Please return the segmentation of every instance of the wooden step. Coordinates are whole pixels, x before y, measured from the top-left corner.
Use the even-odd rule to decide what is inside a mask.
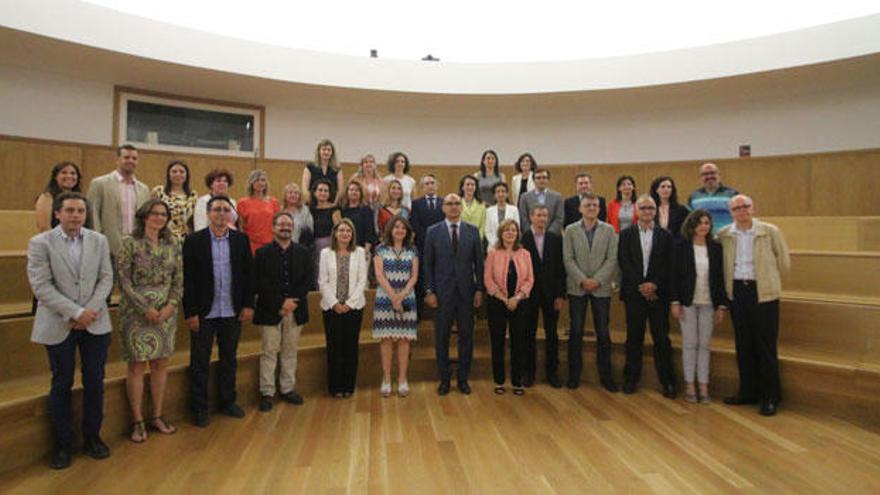
[[[34,212],[33,210],[0,210],[0,232],[4,232],[0,239],[0,251],[11,251],[26,250],[28,241],[33,236],[37,234]]]
[[[872,216],[799,216],[774,216],[772,217],[759,217],[763,220],[778,226],[783,232],[790,249],[797,250],[843,251],[880,251],[880,217]]]
[[[880,285],[872,282],[880,279],[880,252],[841,252],[819,251],[793,251],[791,256],[792,262],[790,271],[783,279],[783,288],[790,291],[814,293],[857,298],[880,298]]]

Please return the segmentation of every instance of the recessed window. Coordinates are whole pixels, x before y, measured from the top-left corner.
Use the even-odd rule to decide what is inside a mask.
[[[262,108],[253,106],[214,103],[163,95],[144,94],[122,89],[118,94],[119,123],[117,138],[118,143],[131,143],[145,149],[255,157],[260,156]]]

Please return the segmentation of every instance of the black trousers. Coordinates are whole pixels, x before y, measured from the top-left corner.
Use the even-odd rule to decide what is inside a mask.
[[[434,311],[435,339],[435,352],[438,369],[438,376],[441,381],[449,381],[451,377],[449,358],[449,342],[452,323],[455,322],[457,331],[458,353],[457,380],[462,381],[467,381],[469,376],[473,353],[473,338],[474,316],[473,297],[465,297],[457,293],[448,300],[439,300],[439,307]]]
[[[340,314],[331,310],[323,312],[323,319],[326,342],[328,381],[328,390],[331,395],[339,393],[353,393],[355,388],[358,364],[359,334],[362,321],[363,311],[359,309]]]
[[[624,370],[624,377],[627,382],[638,383],[641,375],[645,328],[649,322],[653,343],[653,352],[655,367],[659,382],[664,386],[671,384],[675,385],[675,373],[672,365],[671,346],[669,335],[669,316],[668,303],[664,301],[648,301],[640,297],[630,300],[624,301],[627,323],[626,362]]]
[[[215,335],[217,341],[219,353],[218,374],[218,383],[220,403],[224,405],[235,403],[236,397],[237,349],[241,332],[241,322],[233,316],[226,318],[212,318],[208,319],[200,318],[198,331],[191,331],[190,338],[190,363],[189,370],[191,386],[190,393],[191,407],[194,412],[208,412],[208,386],[211,354]]]
[[[99,436],[103,417],[104,374],[108,349],[111,339],[110,334],[94,335],[84,331],[75,330],[70,332],[67,338],[59,344],[46,345],[49,363],[52,372],[51,387],[49,395],[49,410],[57,444],[68,447],[72,444],[73,436],[71,421],[71,390],[74,380],[77,347],[80,353],[83,388],[83,401],[82,430],[85,438],[93,438]]]
[[[587,308],[591,305],[594,326],[597,339],[597,367],[600,380],[608,380],[612,379],[611,354],[611,342],[609,330],[610,297],[598,297],[589,294],[581,296],[569,295],[570,321],[570,334],[568,348],[569,376],[570,381],[580,381],[583,366],[582,347]]]
[[[735,332],[735,342],[740,383],[739,390],[740,397],[773,400],[778,401],[781,397],[781,389],[777,348],[779,317],[779,300],[762,303],[758,303],[756,283],[751,282],[734,281],[734,296],[731,306],[731,316]]]
[[[488,301],[487,313],[491,345],[493,377],[495,384],[502,385],[505,381],[505,366],[504,362],[505,336],[509,327],[511,347],[511,382],[513,386],[518,387],[522,385],[522,380],[526,372],[527,328],[524,316],[527,312],[526,301],[521,301],[515,311],[509,311],[504,303],[496,298],[490,297]]]
[[[539,312],[543,315],[543,321],[545,333],[545,373],[548,378],[557,374],[558,364],[558,336],[557,325],[560,313],[554,308],[553,297],[545,294],[541,289],[536,287],[532,291],[530,298],[522,303],[526,305],[524,317],[526,332],[526,375],[531,381],[535,381],[537,364],[537,354],[536,337]]]

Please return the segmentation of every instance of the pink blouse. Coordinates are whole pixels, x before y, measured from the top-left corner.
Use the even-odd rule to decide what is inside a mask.
[[[496,249],[489,252],[484,265],[484,282],[488,296],[508,298],[513,296],[507,294],[507,280],[509,263],[512,258],[517,274],[516,293],[528,297],[534,284],[534,278],[530,254],[528,250],[521,247],[513,252],[506,249]]]

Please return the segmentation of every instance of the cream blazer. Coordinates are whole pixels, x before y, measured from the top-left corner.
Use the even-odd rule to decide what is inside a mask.
[[[519,193],[521,184],[522,174],[518,173],[512,177],[510,185],[510,203],[514,205],[519,205]],[[534,174],[530,171],[527,183],[527,192],[535,189]]]
[[[366,253],[363,247],[358,247],[350,253],[348,298],[345,304],[354,309],[362,309],[365,305],[365,292],[367,284],[367,268]],[[336,257],[336,252],[328,247],[323,249],[320,254],[318,283],[321,296],[321,308],[326,311],[331,310],[333,306],[339,302],[336,296],[338,275]]]
[[[499,225],[498,216],[498,205],[494,205],[486,209],[485,230],[485,235],[488,245],[488,250],[493,250],[498,239],[497,230]],[[517,207],[506,203],[504,219],[514,219],[518,226],[520,223],[519,212]]]
[[[122,215],[119,184],[115,171],[95,178],[91,181],[87,195],[92,218],[93,229],[105,235],[109,244],[111,254],[115,256],[121,247],[122,231]],[[134,207],[135,212],[144,203],[151,198],[148,186],[135,178],[136,203]]]

